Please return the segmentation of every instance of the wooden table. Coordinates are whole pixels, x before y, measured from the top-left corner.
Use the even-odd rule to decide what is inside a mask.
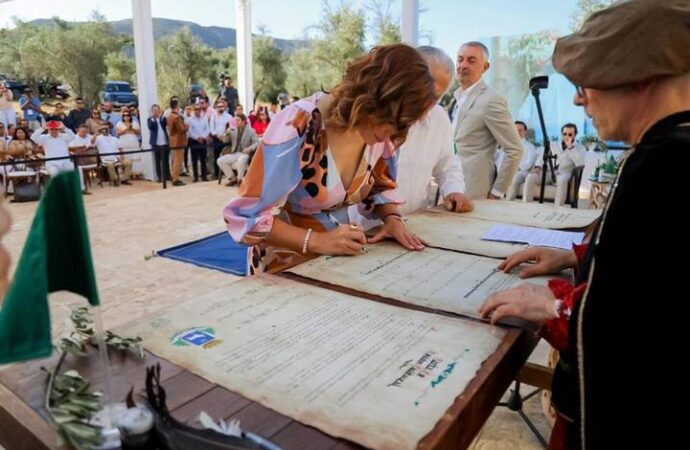
[[[268,438],[286,450],[329,450],[362,449],[359,445],[329,436],[249,400],[150,353],[142,360],[129,355],[124,356],[111,352],[111,371],[115,401],[123,401],[131,386],[141,393],[145,382],[145,367],[160,362],[162,384],[168,394],[168,406],[176,418],[193,426],[199,426],[196,420],[200,411],[205,411],[216,419],[239,419],[243,428]],[[419,449],[462,449],[468,446],[480,430],[498,402],[527,359],[537,342],[532,333],[511,328],[497,350],[482,366],[476,376],[432,430],[419,444]],[[44,405],[46,373],[40,367],[53,367],[58,359],[54,357],[15,365],[0,372],[0,444],[11,450],[36,450],[54,448],[56,439]],[[95,351],[92,356],[83,358],[67,357],[63,370],[74,368],[90,380],[98,391],[104,386]],[[400,306],[401,302],[320,283],[314,284],[373,300]],[[427,308],[404,304],[411,309],[429,311]],[[293,275],[285,274],[289,278],[306,281]]]

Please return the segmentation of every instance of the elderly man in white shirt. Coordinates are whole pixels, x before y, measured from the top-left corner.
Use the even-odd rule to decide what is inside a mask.
[[[88,150],[94,148],[93,140],[93,136],[88,133],[88,127],[84,122],[78,126],[75,138],[68,144],[69,150],[71,154],[83,155],[87,154]],[[88,157],[77,158],[77,163],[80,168],[80,176],[83,176],[84,169],[97,167],[96,162],[96,156],[92,156]],[[83,192],[85,194],[90,194],[85,185]]]
[[[49,121],[46,125],[36,129],[31,136],[31,140],[42,147],[46,159],[55,158],[66,158],[70,157],[69,144],[75,138],[75,134],[61,122],[55,121]],[[52,177],[63,171],[75,170],[74,163],[69,159],[45,161],[47,173]],[[84,185],[83,174],[79,170],[82,192],[84,189]],[[47,130],[49,134],[42,134]]]
[[[561,206],[565,203],[568,185],[570,179],[573,171],[577,167],[584,166],[586,150],[582,145],[576,142],[576,138],[578,130],[576,124],[568,123],[561,128],[562,138],[560,143],[551,142],[551,149],[553,153],[557,158],[554,164],[557,165],[556,176],[556,191],[553,203],[557,206]],[[539,186],[541,186],[543,161],[536,160],[535,166],[526,178],[523,191],[523,201],[528,202],[532,202],[539,191]],[[550,173],[547,173],[546,180],[546,185],[553,184]]]
[[[528,130],[527,125],[521,121],[516,121],[515,126],[522,143],[524,151],[517,171],[506,196],[506,200],[514,200],[516,197],[526,179],[529,172],[534,166],[539,155],[539,152],[535,146],[525,138]]]
[[[132,171],[132,162],[125,157],[124,154],[119,155],[112,155],[112,153],[122,153],[123,149],[118,138],[110,134],[111,125],[107,123],[99,128],[99,134],[93,137],[94,142],[99,154],[107,156],[101,156],[101,162],[106,166],[110,179],[116,187],[118,184],[118,177],[116,171],[116,165],[123,167],[123,174],[119,182],[124,185],[131,185],[130,179]]]
[[[471,211],[474,206],[471,200],[464,193],[465,187],[463,170],[459,157],[454,154],[451,124],[445,110],[436,104],[422,119],[412,125],[404,143],[398,150],[399,154],[397,180],[397,191],[405,201],[400,210],[401,214],[408,214],[429,206],[429,188],[432,177],[439,186],[443,197],[443,204],[447,210],[457,212]],[[423,46],[417,49],[426,60],[435,82],[436,95],[440,99],[449,87],[454,73],[454,65],[452,59],[437,47]],[[351,222],[361,222],[366,229],[377,224],[368,222],[357,213],[357,206],[352,206],[349,211]],[[371,242],[377,241],[375,236]]]

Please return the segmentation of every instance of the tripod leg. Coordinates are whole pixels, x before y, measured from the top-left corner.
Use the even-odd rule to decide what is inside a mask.
[[[548,443],[540,432],[534,425],[527,415],[521,410],[519,410],[518,413],[542,445],[544,448],[548,448]]]

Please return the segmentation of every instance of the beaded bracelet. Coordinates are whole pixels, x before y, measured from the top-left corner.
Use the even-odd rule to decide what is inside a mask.
[[[310,227],[306,232],[303,242],[302,247],[302,254],[307,254],[308,245],[311,235],[313,231]]]

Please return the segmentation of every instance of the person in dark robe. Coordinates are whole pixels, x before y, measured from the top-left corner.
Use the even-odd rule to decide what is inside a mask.
[[[624,155],[604,209],[589,243],[567,251],[534,247],[511,256],[498,266],[507,273],[526,261],[535,263],[518,268],[521,278],[552,273],[571,268],[575,270],[575,283],[553,278],[546,287],[528,283],[490,296],[479,311],[494,322],[510,315],[540,323],[540,334],[561,353],[552,384],[552,401],[558,415],[551,437],[550,449],[657,448],[676,448],[685,431],[667,404],[682,395],[687,377],[674,367],[684,352],[684,315],[680,306],[686,297],[681,281],[688,275],[684,264],[673,262],[676,257],[684,258],[687,226],[682,216],[685,182],[690,161],[690,0],[631,0],[618,2],[588,18],[580,31],[558,40],[553,57],[554,67],[577,86],[575,100],[592,117],[601,140],[623,141],[632,146]],[[664,427],[658,426],[663,415]]]

